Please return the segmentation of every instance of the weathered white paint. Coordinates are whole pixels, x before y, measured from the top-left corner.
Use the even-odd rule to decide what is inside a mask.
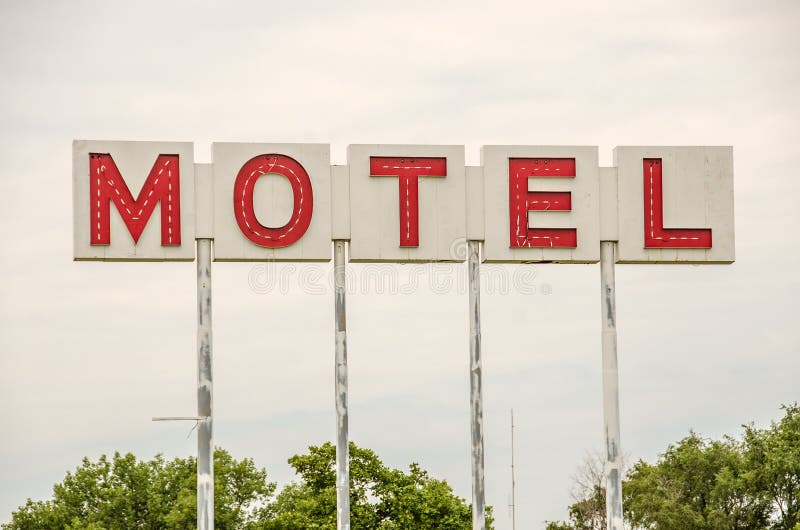
[[[591,146],[484,146],[481,151],[484,183],[485,237],[483,249],[485,262],[538,262],[591,263],[599,261],[599,188],[597,147]],[[564,212],[528,212],[529,225],[544,228],[577,228],[578,248],[514,248],[510,247],[509,184],[509,158],[575,158],[577,175],[573,178],[530,178],[528,191],[567,191],[572,193],[572,210]]]
[[[335,240],[334,244],[335,346],[335,384],[337,444],[336,449],[336,480],[337,502],[337,530],[350,530],[349,439],[347,350],[346,333],[346,281],[345,240]]]
[[[470,377],[471,429],[472,502],[472,524],[473,530],[486,530],[485,516],[484,443],[483,405],[482,392],[481,324],[480,313],[480,242],[469,240],[467,244],[468,273],[469,281]]]
[[[336,206],[331,208],[331,238],[334,240],[349,240],[351,232],[350,227],[350,209],[349,170],[348,166],[335,165],[331,167],[331,203]]]
[[[619,406],[619,392],[618,375],[614,263],[616,242],[604,241],[600,243],[601,264],[602,362],[603,392],[603,404],[605,435],[606,461],[605,465],[607,530],[623,530],[621,469],[622,461]]]
[[[463,261],[464,257],[453,256],[451,250],[454,241],[463,241],[466,235],[465,190],[465,155],[463,146],[407,145],[350,145],[348,149],[348,161],[350,176],[350,227],[351,233],[349,255],[351,261],[370,262],[386,261],[397,262]],[[447,161],[447,177],[420,177],[419,182],[419,247],[400,247],[399,204],[399,186],[397,177],[370,177],[369,161],[371,156],[396,157],[445,157]]]
[[[331,185],[330,146],[325,144],[217,143],[212,144],[214,174],[214,234],[215,238],[214,257],[215,261],[329,261],[331,257]],[[233,195],[234,184],[238,173],[244,164],[252,158],[264,154],[281,154],[292,158],[302,165],[308,174],[313,188],[313,212],[310,225],[302,238],[291,246],[280,248],[267,248],[257,245],[246,238],[239,228],[234,214]],[[254,194],[257,213],[278,209],[292,211],[293,197],[290,188],[274,183]],[[270,219],[260,218],[261,223],[267,225]],[[268,173],[279,179],[284,180],[284,177]]]
[[[197,433],[198,450],[197,461],[197,516],[198,530],[214,530],[214,480],[213,457],[213,393],[212,316],[211,263],[212,240],[208,239],[197,239],[197,302],[198,324],[197,330],[198,368],[197,410],[199,419]]]
[[[618,204],[618,194],[617,171],[617,167],[599,167],[600,189],[600,237],[601,241],[618,241],[619,237]]]
[[[190,261],[194,259],[194,243],[195,237],[193,144],[189,142],[143,142],[75,140],[73,144],[73,244],[75,260],[146,261]],[[96,199],[90,196],[89,153],[106,153],[111,155],[133,197],[137,197],[159,154],[177,154],[179,158],[180,180],[180,202],[181,246],[161,246],[161,204],[157,205],[136,244],[113,203],[110,208],[110,225],[111,237],[109,245],[91,245],[90,240],[90,200]]]
[[[482,241],[485,239],[484,185],[483,167],[479,166],[468,166],[466,169],[466,236],[467,240]]]
[[[626,146],[614,148],[614,162],[618,172],[619,198],[618,202],[619,220],[619,244],[617,260],[621,263],[731,263],[735,260],[734,239],[733,159],[731,147],[700,147]],[[709,249],[689,248],[644,248],[644,207],[643,162],[644,158],[661,158],[664,201],[664,228],[711,228],[713,247]]]
[[[195,230],[197,239],[214,239],[214,233],[213,227],[214,217],[214,193],[213,164],[195,164],[195,175],[194,173],[195,193],[194,207],[195,209]]]

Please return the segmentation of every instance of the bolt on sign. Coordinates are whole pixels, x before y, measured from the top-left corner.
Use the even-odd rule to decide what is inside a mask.
[[[484,241],[483,261],[496,262],[598,263],[600,240],[619,241],[618,263],[732,263],[734,258],[732,147],[619,147],[614,150],[614,167],[599,167],[596,146],[484,146],[479,167],[466,167],[463,146],[405,145],[350,145],[347,165],[331,166],[328,144],[214,143],[212,164],[194,164],[192,143],[75,141],[73,161],[74,201],[74,259],[79,260],[175,261],[193,260],[195,238],[214,238],[216,261],[330,261],[332,239],[350,240],[350,261],[367,262],[399,262],[464,261],[463,253],[454,251],[455,243],[465,240]]]

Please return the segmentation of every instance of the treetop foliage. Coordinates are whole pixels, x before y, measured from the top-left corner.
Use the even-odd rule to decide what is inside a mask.
[[[132,455],[115,453],[111,459],[103,455],[95,462],[84,457],[81,465],[53,487],[53,498],[45,501],[29,501],[12,514],[12,522],[3,526],[3,530],[41,530],[45,529],[88,530],[183,530],[196,527],[196,463],[194,457],[166,460],[160,455],[149,461],[138,460]],[[320,446],[311,446],[308,453],[291,457],[289,461],[301,480],[288,485],[276,496],[276,483],[267,481],[267,471],[256,467],[252,459],[235,460],[227,451],[217,448],[214,455],[215,528],[219,530],[336,530],[335,447],[328,442]],[[374,452],[350,443],[351,495],[351,527],[355,530],[429,529],[458,530],[471,528],[471,506],[454,494],[445,481],[434,478],[413,462],[407,472],[386,467]]]
[[[782,407],[785,416],[762,430],[746,424],[741,439],[727,436],[719,440],[707,439],[694,432],[668,447],[653,465],[640,459],[629,470],[623,483],[623,503],[626,526],[633,529],[676,530],[800,530],[800,407],[795,404]],[[548,523],[547,530],[605,530],[605,488],[601,477],[588,495],[568,507],[569,521]]]

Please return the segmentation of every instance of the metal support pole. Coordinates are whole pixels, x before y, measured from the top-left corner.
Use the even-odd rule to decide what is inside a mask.
[[[345,240],[334,240],[334,281],[335,303],[335,387],[337,430],[336,461],[337,521],[337,530],[350,530],[350,525],[349,444],[348,425],[348,387],[345,301],[346,287],[345,262]]]
[[[484,438],[482,384],[481,337],[480,324],[480,284],[479,255],[480,242],[470,240],[467,244],[469,287],[470,362],[471,435],[472,493],[472,530],[485,530],[485,494],[484,471]]]
[[[514,433],[514,418],[513,407],[511,410],[511,477],[512,481],[511,504],[512,526],[512,530],[516,530],[515,517],[516,512],[515,491],[515,456]]]
[[[214,476],[213,467],[212,400],[213,381],[212,372],[212,317],[211,268],[211,239],[197,239],[197,300],[198,318],[197,341],[198,379],[197,396],[198,416],[197,493],[197,530],[214,530]]]
[[[601,294],[602,332],[603,399],[606,453],[605,475],[606,483],[606,518],[608,530],[623,530],[622,492],[621,477],[621,459],[618,374],[614,263],[617,241],[601,241]]]

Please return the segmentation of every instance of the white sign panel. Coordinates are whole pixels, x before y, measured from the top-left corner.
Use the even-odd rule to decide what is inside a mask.
[[[331,188],[330,149],[328,144],[289,144],[213,143],[214,210],[214,260],[229,261],[326,261],[331,259]]]
[[[193,144],[188,142],[146,142],[74,141],[73,147],[74,258],[78,260],[183,261],[194,259],[195,233]]]
[[[350,181],[350,261],[383,261],[404,262],[413,261],[464,261],[464,253],[459,251],[466,235],[464,146],[402,145],[350,145],[348,152],[348,160]]]
[[[589,263],[599,261],[599,181],[597,148],[581,146],[483,146],[485,231],[484,260],[498,262],[546,262]]]
[[[613,153],[618,170],[619,252],[618,261],[624,263],[730,263],[734,261],[733,172],[732,147],[617,147]]]
[[[212,164],[194,164],[192,143],[75,141],[73,164],[74,196],[74,255],[76,260],[191,260],[194,256],[194,238],[213,238],[215,259],[223,261],[326,261],[332,258],[332,240],[349,240],[349,260],[364,262],[464,261],[464,239],[483,241],[483,260],[493,262],[597,263],[601,241],[619,241],[617,261],[628,263],[733,263],[734,242],[732,147],[618,147],[614,152],[615,167],[599,168],[597,146],[487,146],[482,149],[482,166],[465,168],[464,146],[408,145],[350,145],[347,166],[331,166],[328,144],[214,143]]]

